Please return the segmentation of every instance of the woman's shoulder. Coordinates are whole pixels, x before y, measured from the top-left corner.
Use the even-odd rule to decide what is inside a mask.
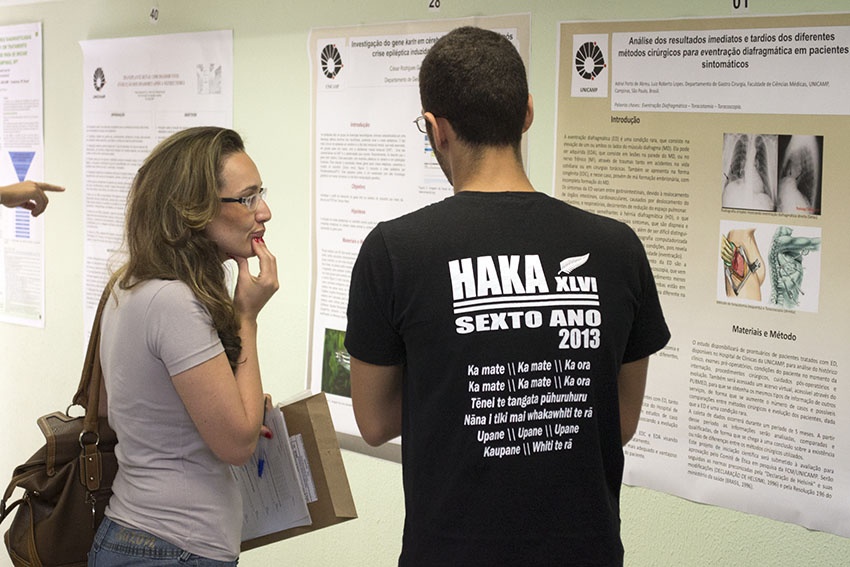
[[[119,291],[119,300],[122,296],[130,301],[157,307],[161,309],[179,309],[181,305],[185,305],[195,300],[195,296],[189,287],[183,282],[179,280],[150,279],[138,283],[129,289]]]

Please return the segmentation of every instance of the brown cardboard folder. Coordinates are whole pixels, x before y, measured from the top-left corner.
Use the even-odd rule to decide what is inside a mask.
[[[285,405],[281,408],[290,437],[301,435],[316,491],[317,501],[307,503],[312,521],[310,525],[295,527],[241,542],[243,551],[334,525],[357,517],[356,511],[335,431],[324,392]]]

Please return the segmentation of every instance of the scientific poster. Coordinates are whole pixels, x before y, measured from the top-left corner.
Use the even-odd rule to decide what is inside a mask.
[[[96,307],[111,270],[120,265],[120,249],[123,242],[124,216],[127,195],[136,171],[156,144],[174,132],[193,126],[232,127],[233,89],[233,63],[232,32],[228,30],[193,33],[83,41],[84,167],[84,209],[85,253],[84,280],[85,330],[90,329]]]
[[[846,536],[850,535],[850,388],[849,377],[850,305],[843,287],[850,247],[845,228],[850,209],[846,188],[850,120],[850,15],[833,15],[618,22],[568,23],[560,24],[554,195],[578,206],[625,221],[635,229],[647,249],[673,338],[668,347],[652,358],[639,433],[627,447],[626,483]]]
[[[3,117],[0,130],[0,185],[8,185],[24,180],[43,181],[44,154],[43,125],[42,47],[41,23],[0,26],[0,113]],[[44,216],[33,217],[27,209],[0,207],[0,322],[13,323],[33,327],[44,327],[45,305]]]
[[[313,85],[312,159],[313,237],[310,360],[308,366],[308,389],[326,392],[337,431],[359,438],[350,403],[349,357],[343,345],[350,273],[363,239],[379,221],[390,219],[452,195],[452,190],[432,154],[427,136],[419,131],[413,121],[421,114],[418,87],[418,72],[421,60],[435,41],[450,30],[463,25],[474,25],[498,31],[511,40],[527,64],[529,49],[529,17],[524,15],[415,22],[312,30],[309,39]]]

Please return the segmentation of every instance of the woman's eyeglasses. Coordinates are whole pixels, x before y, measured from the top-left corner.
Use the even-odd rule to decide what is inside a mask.
[[[260,201],[265,199],[267,191],[265,187],[261,187],[257,193],[244,197],[224,197],[220,198],[220,201],[226,203],[240,203],[247,207],[250,211],[254,211],[258,208]]]

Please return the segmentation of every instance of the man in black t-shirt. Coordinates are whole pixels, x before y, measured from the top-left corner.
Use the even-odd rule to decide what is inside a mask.
[[[401,434],[406,513],[401,566],[622,566],[623,552],[619,527],[619,495],[623,466],[622,447],[636,431],[642,403],[649,357],[670,339],[644,249],[633,231],[620,222],[586,212],[533,190],[521,164],[520,142],[534,115],[522,60],[509,40],[494,32],[467,27],[454,30],[436,42],[422,62],[419,79],[423,114],[417,122],[427,133],[437,159],[456,195],[394,220],[379,224],[365,240],[352,273],[346,346],[351,356],[352,401],[357,424],[366,442],[377,446]]]

